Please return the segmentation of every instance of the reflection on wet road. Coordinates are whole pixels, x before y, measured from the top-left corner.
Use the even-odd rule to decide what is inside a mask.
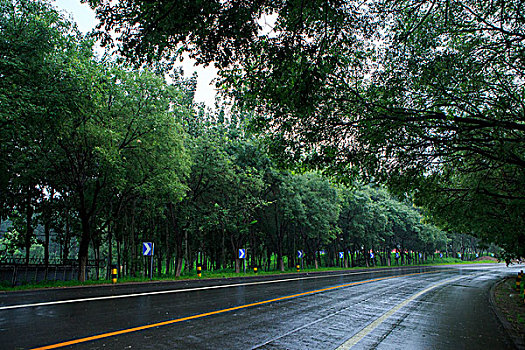
[[[350,271],[324,275],[316,274],[269,278],[174,283],[13,293],[0,294],[0,344],[5,349],[28,348],[57,344],[63,346],[67,340],[74,349],[304,349],[421,349],[482,348],[513,349],[512,345],[499,324],[488,302],[489,289],[496,281],[524,267],[507,268],[499,264],[445,267],[394,269],[375,271]]]

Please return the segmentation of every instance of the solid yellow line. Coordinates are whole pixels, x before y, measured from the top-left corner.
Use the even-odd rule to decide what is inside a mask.
[[[253,303],[215,311],[195,315],[142,326],[106,333],[68,341],[31,349],[34,350],[39,350],[54,349],[67,346],[105,338],[115,336],[144,330],[152,328],[164,326],[190,320],[223,313],[246,308],[299,297],[308,295],[361,284],[401,277],[417,275],[440,272],[439,270],[437,271],[425,272],[391,276],[361,281],[335,286],[325,288],[296,294],[272,299]]]

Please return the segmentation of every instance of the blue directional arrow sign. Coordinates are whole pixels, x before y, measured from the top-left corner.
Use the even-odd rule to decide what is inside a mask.
[[[143,242],[143,256],[152,256],[154,253],[154,244],[151,242]]]
[[[370,253],[370,258],[373,259],[374,257],[374,253]]]
[[[239,259],[244,259],[246,256],[246,250],[244,249],[239,249]]]
[[[342,259],[344,258],[344,252],[339,252],[339,258]]]
[[[297,251],[298,255],[298,258],[303,258],[304,254],[304,252],[300,250]]]

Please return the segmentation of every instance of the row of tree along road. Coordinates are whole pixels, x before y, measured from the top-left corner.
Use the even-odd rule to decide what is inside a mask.
[[[78,279],[85,280],[89,258],[108,267],[114,264],[122,267],[121,275],[141,275],[148,265],[142,254],[142,242],[155,242],[155,266],[158,273],[178,276],[198,264],[208,269],[241,268],[237,249],[248,248],[250,265],[282,270],[297,263],[297,250],[305,251],[304,263],[309,266],[359,265],[390,264],[393,249],[402,253],[398,263],[413,263],[439,251],[449,254],[480,253],[489,246],[470,236],[443,231],[430,223],[425,211],[413,206],[410,194],[395,198],[383,186],[358,182],[349,166],[345,182],[337,181],[318,170],[299,166],[288,168],[279,160],[272,157],[280,143],[271,143],[251,133],[253,113],[249,111],[225,113],[220,107],[213,114],[192,103],[197,77],[186,79],[177,71],[171,70],[169,84],[161,73],[165,67],[159,63],[135,71],[108,58],[96,58],[93,54],[93,40],[78,33],[75,26],[45,2],[0,0],[0,140],[0,215],[3,220],[2,258],[21,256],[28,265],[35,246],[39,246],[44,265],[73,258],[78,262]],[[345,252],[342,261],[338,260],[339,251]],[[375,259],[370,260],[370,252],[377,254]]]

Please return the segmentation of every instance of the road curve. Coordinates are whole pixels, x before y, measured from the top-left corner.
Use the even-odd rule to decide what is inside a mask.
[[[508,268],[500,264],[349,271],[326,274],[303,274],[261,278],[76,288],[0,294],[0,347],[5,349],[58,348],[91,349],[270,349],[448,349],[455,348],[472,349],[483,348],[512,349],[513,345],[500,325],[489,305],[487,292],[497,280],[521,270],[523,266]]]

